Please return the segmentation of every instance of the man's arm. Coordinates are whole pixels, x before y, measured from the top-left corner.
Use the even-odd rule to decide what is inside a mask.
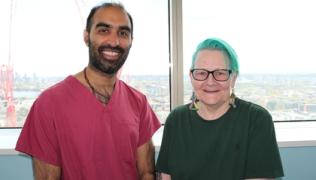
[[[60,167],[49,164],[34,157],[33,158],[33,168],[34,176],[35,180],[60,180],[61,175],[61,171]]]
[[[138,146],[137,153],[137,166],[139,177],[140,180],[154,180],[155,177],[154,172],[154,165],[155,161],[154,158],[155,152],[153,144],[151,140],[146,143],[139,147]]]

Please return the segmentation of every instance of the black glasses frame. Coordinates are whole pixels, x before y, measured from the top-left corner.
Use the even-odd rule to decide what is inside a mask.
[[[206,81],[204,80],[208,79],[209,75],[212,74],[213,78],[217,81],[222,81],[220,82],[227,81],[229,79],[232,72],[232,70],[228,69],[218,69],[211,71],[209,71],[205,69],[191,69],[190,71],[192,74],[193,79],[199,81]],[[194,71],[197,71],[195,70],[200,70],[204,71],[208,73],[206,77],[204,78],[206,79],[201,80],[203,79],[196,79],[195,74],[194,76]],[[228,75],[226,79],[224,80],[219,80],[215,77],[214,73],[219,72],[219,71],[223,71],[228,72]]]

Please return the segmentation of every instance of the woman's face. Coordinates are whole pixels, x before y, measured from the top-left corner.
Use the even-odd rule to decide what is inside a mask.
[[[234,85],[236,80],[236,76],[233,72],[230,76],[227,81],[219,81],[215,80],[211,73],[206,80],[202,81],[198,81],[193,78],[192,73],[190,73],[191,82],[196,96],[202,105],[205,105],[211,107],[219,107],[225,104],[229,104],[230,96],[230,92]],[[229,69],[229,63],[227,59],[225,54],[221,51],[217,50],[211,50],[208,49],[199,51],[197,55],[195,64],[194,69],[204,69],[210,71],[221,69]]]

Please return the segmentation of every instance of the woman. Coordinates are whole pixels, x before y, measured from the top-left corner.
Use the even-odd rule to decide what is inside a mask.
[[[166,120],[162,142],[157,162],[157,170],[161,179],[168,180],[207,180],[212,179],[216,180],[253,179],[274,179],[272,178],[283,176],[283,171],[275,135],[274,127],[272,118],[268,111],[258,105],[245,101],[234,96],[234,88],[239,70],[237,56],[234,50],[225,41],[218,39],[207,39],[199,44],[193,56],[190,73],[190,77],[194,92],[193,94],[192,103],[178,107],[171,112]]]

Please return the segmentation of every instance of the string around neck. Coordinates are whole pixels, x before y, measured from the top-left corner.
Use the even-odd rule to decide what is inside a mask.
[[[86,69],[88,68],[84,68],[84,72],[83,70],[85,80],[87,83],[89,87],[92,91],[92,93],[96,96],[98,100],[102,102],[103,104],[107,104],[110,99],[110,95],[108,94],[105,95],[96,90],[92,84],[90,82],[87,76]]]

